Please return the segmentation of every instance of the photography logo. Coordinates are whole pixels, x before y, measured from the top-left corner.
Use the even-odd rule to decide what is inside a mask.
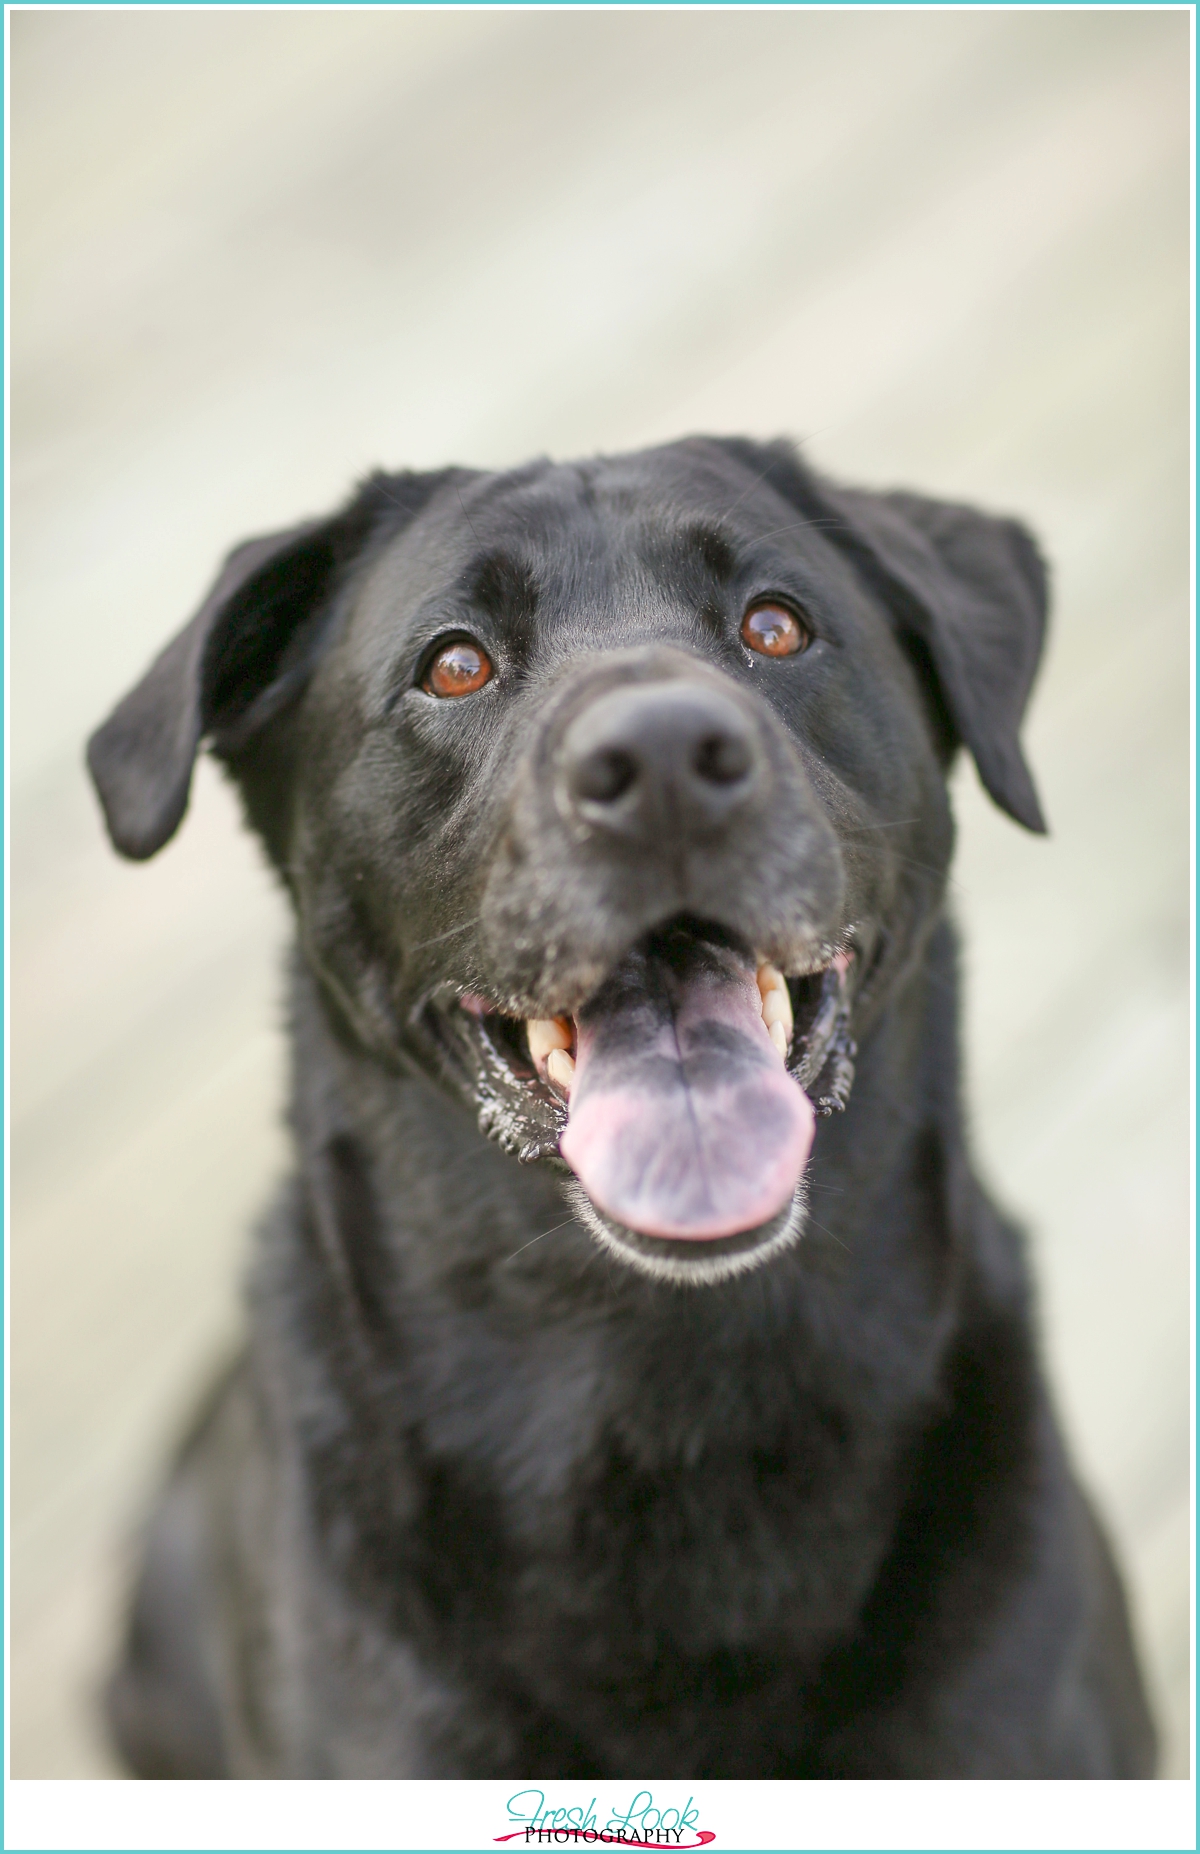
[[[518,1825],[494,1838],[496,1842],[547,1847],[603,1844],[612,1846],[661,1850],[704,1848],[716,1839],[713,1831],[699,1828],[699,1811],[690,1795],[682,1806],[669,1802],[658,1804],[650,1791],[640,1791],[626,1807],[618,1806],[597,1812],[597,1797],[585,1803],[551,1804],[540,1789],[527,1789],[510,1796],[507,1806],[509,1821]]]

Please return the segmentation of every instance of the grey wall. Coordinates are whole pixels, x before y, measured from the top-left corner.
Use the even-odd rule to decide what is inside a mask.
[[[232,1342],[248,1224],[284,1162],[278,960],[284,912],[226,791],[206,770],[186,830],[154,865],[122,867],[105,847],[80,771],[81,740],[195,603],[219,555],[240,536],[325,508],[371,464],[495,463],[633,446],[703,428],[809,439],[826,469],[872,484],[902,483],[1020,512],[1037,528],[1056,568],[1055,635],[1027,729],[1053,836],[1035,842],[988,809],[968,768],[955,778],[961,839],[953,903],[968,935],[967,1045],[979,1156],[997,1192],[1029,1222],[1051,1370],[1074,1449],[1121,1542],[1175,1775],[1186,1770],[1188,1544],[1188,19],[1183,12],[21,12],[12,17],[12,1764],[14,1775],[105,1775],[92,1698],[114,1622],[129,1529],[159,1459],[211,1362]]]

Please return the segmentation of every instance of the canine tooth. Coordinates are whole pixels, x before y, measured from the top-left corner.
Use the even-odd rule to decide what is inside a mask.
[[[762,1002],[762,1013],[764,1020],[769,1027],[776,1023],[781,1023],[786,1031],[790,1031],[792,1024],[792,1015],[789,998],[786,993],[773,989],[765,995]]]
[[[788,1050],[789,1039],[782,1022],[776,1021],[769,1025],[769,1033],[771,1041],[782,1059],[786,1062]]]
[[[535,1063],[540,1066],[552,1050],[568,1050],[572,1040],[570,1026],[564,1018],[554,1018],[547,1020],[528,1020],[526,1026],[530,1053]]]
[[[786,1038],[789,1042],[795,1024],[790,994],[786,980],[776,967],[768,962],[764,962],[758,967],[757,978],[763,1017],[769,1028],[777,1021],[783,1025]]]
[[[575,1070],[575,1059],[562,1047],[555,1047],[550,1052],[546,1061],[546,1070],[547,1078],[569,1096],[573,1082]]]

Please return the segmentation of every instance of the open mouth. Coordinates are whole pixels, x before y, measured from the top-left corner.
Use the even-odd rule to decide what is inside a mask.
[[[803,1179],[818,1116],[844,1107],[853,1078],[854,1047],[849,1035],[849,980],[855,955],[845,949],[805,976],[786,978],[748,944],[710,924],[680,918],[649,934],[628,952],[578,1012],[526,1019],[505,1016],[479,995],[445,989],[430,1005],[445,1047],[466,1060],[483,1130],[523,1161],[549,1158],[575,1174],[566,1194],[600,1243],[652,1274],[711,1281],[741,1271],[794,1240],[803,1220]]]

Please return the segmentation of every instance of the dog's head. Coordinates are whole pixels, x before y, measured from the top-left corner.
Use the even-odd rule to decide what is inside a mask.
[[[853,1076],[853,1040],[918,960],[937,912],[953,840],[944,774],[961,741],[997,803],[1032,830],[1043,826],[1017,733],[1042,644],[1046,582],[1034,545],[1019,525],[917,497],[846,492],[813,475],[787,446],[692,439],[635,456],[492,475],[462,471],[373,477],[341,513],[236,548],[201,609],[92,740],[88,756],[115,845],[132,858],[157,852],[183,818],[195,755],[205,738],[239,779],[249,812],[293,896],[302,946],[344,1031],[383,1064],[419,1064],[466,1100],[515,1159],[571,1167],[576,1207],[600,1241],[643,1270],[684,1280],[714,1280],[757,1263],[794,1237],[815,1114],[843,1106]]]

